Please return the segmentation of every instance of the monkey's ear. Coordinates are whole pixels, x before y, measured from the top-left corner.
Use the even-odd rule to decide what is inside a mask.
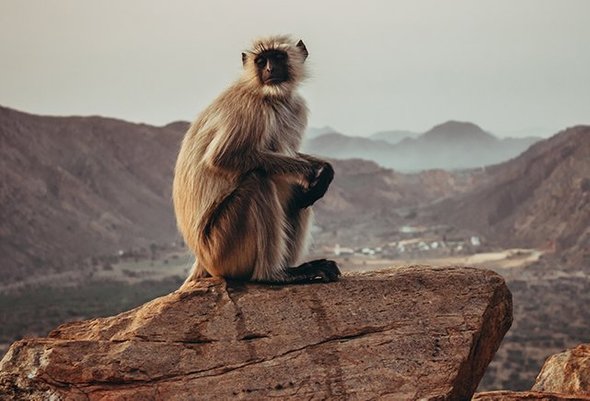
[[[302,53],[304,57],[304,60],[308,57],[309,53],[303,41],[301,40],[300,39],[296,46],[298,48],[299,48]]]
[[[247,56],[246,53],[242,52],[241,54],[242,60],[243,65],[245,65],[247,60]]]

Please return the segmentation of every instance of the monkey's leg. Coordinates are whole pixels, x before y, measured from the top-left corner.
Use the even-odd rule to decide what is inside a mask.
[[[284,219],[284,212],[278,197],[276,186],[268,175],[260,171],[254,171],[241,179],[238,187],[219,203],[204,226],[202,236],[203,240],[196,251],[200,262],[211,275],[240,280],[277,280],[284,276],[282,265],[286,250],[286,227],[282,223]]]
[[[284,284],[320,281],[335,281],[340,273],[334,262],[322,260],[305,263],[297,268],[289,268],[287,262],[292,252],[290,235],[294,232],[290,224],[281,198],[291,195],[291,191],[284,191],[284,186],[270,179],[268,175],[258,172],[252,172],[228,198],[224,199],[213,214],[204,231],[207,243],[199,252],[200,260],[212,275],[241,280],[249,280],[270,283]],[[304,231],[297,229],[297,234]]]
[[[311,208],[307,208],[301,209],[292,198],[297,192],[299,186],[278,181],[277,188],[285,208],[285,221],[284,225],[287,229],[287,242],[286,257],[284,261],[286,266],[295,266],[301,258],[307,249],[310,228],[313,215]],[[327,282],[336,281],[341,274],[335,262],[326,259],[322,259],[301,264],[297,267],[288,267],[284,269],[285,275],[278,280],[265,280],[269,282],[290,284],[292,283]]]
[[[284,262],[284,266],[295,266],[301,263],[301,259],[305,254],[309,244],[311,224],[313,217],[313,212],[311,208],[300,208],[300,199],[304,190],[303,186],[299,184],[295,184],[290,180],[275,180],[280,202],[284,211],[284,225],[286,228],[286,245],[287,247]]]
[[[273,222],[272,226],[278,229],[277,231],[266,231],[268,241],[263,243],[268,247],[274,244],[281,249],[277,265],[276,255],[269,259],[271,249],[260,249],[264,252],[258,253],[258,262],[252,280],[275,284],[290,284],[316,282],[327,282],[336,281],[341,274],[335,262],[323,259],[304,263],[296,267],[292,267],[306,250],[308,236],[312,215],[311,209],[298,209],[291,200],[294,188],[290,183],[275,179],[271,188],[277,193],[275,198],[278,203],[279,208],[269,207],[267,202],[265,213],[272,213],[272,221],[269,215],[266,220]]]

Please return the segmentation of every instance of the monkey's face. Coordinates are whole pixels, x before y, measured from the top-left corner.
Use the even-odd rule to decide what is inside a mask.
[[[297,43],[290,37],[286,35],[280,35],[260,39],[254,42],[251,50],[242,53],[242,61],[244,69],[242,79],[254,92],[264,96],[274,97],[289,96],[307,75],[304,63],[309,53],[301,40]]]
[[[260,81],[263,85],[279,85],[290,80],[288,54],[280,50],[268,50],[257,55],[254,61],[256,65],[257,70]]]

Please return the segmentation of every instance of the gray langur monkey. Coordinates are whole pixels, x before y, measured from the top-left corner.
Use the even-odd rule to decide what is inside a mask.
[[[272,36],[254,42],[252,49],[242,54],[243,75],[202,112],[186,133],[177,160],[173,185],[173,198],[178,225],[187,245],[195,253],[196,261],[185,284],[210,275],[237,280],[247,280],[271,283],[300,283],[318,281],[330,282],[338,279],[340,272],[335,262],[323,259],[298,264],[307,249],[312,213],[310,206],[324,195],[333,178],[334,170],[328,162],[298,152],[307,121],[307,106],[295,89],[306,76],[304,63],[309,53],[302,41],[295,42],[288,36]]]

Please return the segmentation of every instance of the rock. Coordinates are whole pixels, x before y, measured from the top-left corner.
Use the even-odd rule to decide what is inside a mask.
[[[574,348],[552,356],[547,359],[531,391],[522,392],[502,391],[497,391],[477,393],[473,398],[474,401],[501,401],[524,400],[552,401],[581,400],[590,401],[590,344],[583,344]]]
[[[270,398],[294,400],[300,399],[469,400],[512,321],[512,297],[503,279],[493,272],[470,268],[447,267],[443,268],[409,267],[394,270],[346,275],[337,283],[281,286],[226,282],[219,279],[208,279],[116,316],[66,324],[51,332],[47,338],[24,339],[13,344],[0,364],[0,392],[15,399],[44,400],[178,400],[199,399],[226,400],[235,398],[257,400]]]
[[[527,391],[523,392],[501,391],[492,391],[490,392],[484,392],[475,394],[471,401],[519,401],[523,400],[542,401],[590,401],[590,396],[585,396],[562,394],[545,392]]]
[[[556,392],[569,394],[584,395],[590,396],[590,344],[582,344],[578,346],[561,353],[550,356],[546,361],[541,370],[532,389],[536,391]]]

